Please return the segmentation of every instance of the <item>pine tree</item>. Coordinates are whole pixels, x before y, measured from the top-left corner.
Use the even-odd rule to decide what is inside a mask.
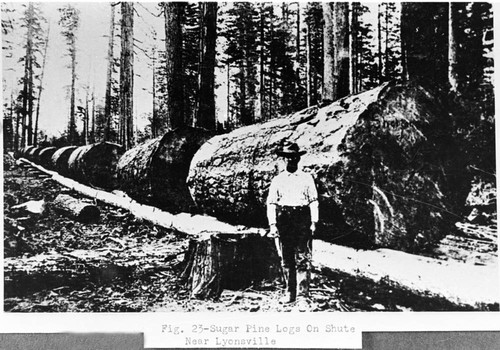
[[[107,62],[106,88],[105,91],[105,105],[104,110],[105,120],[105,124],[103,132],[103,140],[107,141],[111,140],[111,133],[112,105],[112,94],[113,74],[115,62],[114,55],[114,48],[115,9],[115,4],[110,3],[110,8],[111,14],[110,18],[109,41],[108,45]]]
[[[322,97],[324,101],[334,101],[349,94],[349,48],[348,25],[348,11],[349,7],[348,3],[342,2],[334,3],[323,3],[323,13],[325,25],[324,30],[324,61],[323,92]]]
[[[196,120],[196,126],[203,127],[210,130],[215,130],[216,126],[215,103],[214,95],[215,87],[216,44],[217,28],[217,13],[218,5],[215,1],[202,4],[203,12],[202,20],[203,25],[202,38],[202,51],[200,75],[200,85],[198,114]]]
[[[48,47],[50,30],[50,25],[47,31],[43,52],[41,70],[41,74],[39,79],[38,100],[37,104],[35,124],[34,137],[33,143],[36,147],[38,144],[38,135],[39,115],[40,111],[41,97],[43,89],[43,81],[45,70],[47,55],[47,51]]]
[[[62,27],[61,32],[65,39],[67,45],[68,55],[71,61],[70,65],[71,71],[70,102],[70,113],[68,127],[68,141],[73,144],[77,142],[76,117],[75,97],[76,89],[76,67],[77,63],[76,58],[76,32],[79,26],[80,21],[79,14],[79,10],[69,4],[58,9],[61,17],[58,23]]]
[[[134,143],[133,110],[133,94],[134,72],[134,34],[133,30],[134,16],[134,7],[132,2],[121,2],[121,49],[120,72],[120,104],[121,126],[121,142],[125,149],[130,149]]]
[[[165,81],[166,85],[165,92],[165,97],[166,113],[169,119],[168,125],[172,128],[176,128],[185,125],[184,106],[184,79],[185,77],[183,65],[182,17],[185,4],[178,2],[168,2],[163,4],[163,8],[165,19]]]
[[[237,73],[232,76],[232,85],[236,87],[232,95],[233,103],[229,108],[233,109],[237,122],[245,125],[249,125],[255,122],[255,108],[257,96],[256,84],[258,83],[256,66],[258,62],[259,56],[255,49],[257,43],[258,31],[259,15],[254,4],[249,2],[239,2],[234,4],[227,12],[228,17],[226,20],[227,26],[222,34],[227,38],[228,42],[225,52],[227,59],[223,62],[237,69]]]
[[[412,3],[402,2],[401,27],[401,39],[404,51],[405,63],[405,72],[409,79],[416,80],[426,85],[433,86],[447,86],[448,82],[448,3]]]
[[[311,2],[306,4],[305,19],[307,27],[306,46],[306,85],[307,105],[310,106],[318,103],[320,99],[321,83],[323,79],[323,49],[323,12],[321,3],[317,2]]]
[[[34,94],[36,72],[40,67],[37,61],[37,54],[39,54],[44,41],[43,32],[40,22],[44,20],[39,8],[33,3],[28,3],[22,18],[21,27],[26,28],[25,45],[24,44],[25,54],[20,60],[24,65],[24,74],[21,80],[23,87],[20,96],[22,102],[21,137],[21,146],[32,145],[34,140],[33,129],[33,123],[34,101],[36,98]]]

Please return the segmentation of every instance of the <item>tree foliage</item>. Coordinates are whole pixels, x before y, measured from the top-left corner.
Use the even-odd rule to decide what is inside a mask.
[[[80,15],[79,10],[70,4],[68,4],[58,9],[60,14],[60,18],[58,22],[61,27],[61,33],[65,40],[67,47],[67,54],[70,58],[71,79],[70,94],[70,112],[68,126],[68,138],[71,143],[76,143],[78,139],[78,135],[76,125],[76,107],[75,103],[76,97],[76,69],[77,61],[76,57],[77,49],[76,45],[77,39],[76,34],[80,24]]]

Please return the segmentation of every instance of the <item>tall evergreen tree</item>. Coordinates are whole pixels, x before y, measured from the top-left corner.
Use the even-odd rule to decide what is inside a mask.
[[[70,58],[71,77],[70,96],[70,111],[68,127],[68,141],[73,144],[77,142],[76,115],[75,98],[76,90],[76,67],[77,63],[76,56],[76,33],[80,23],[79,10],[69,4],[58,9],[60,13],[59,25],[62,27],[61,32],[65,39],[67,45],[68,55]]]
[[[323,39],[323,11],[321,3],[317,2],[311,2],[306,5],[305,18],[307,29],[307,43],[306,47],[307,51],[306,62],[306,83],[308,92],[306,92],[308,102],[307,103],[308,106],[319,103],[323,77],[323,70],[324,63],[323,58],[324,54]]]
[[[430,86],[447,86],[448,76],[448,3],[414,3],[402,2],[401,26],[401,39],[404,51],[405,61],[405,71],[410,79],[419,81]]]
[[[111,140],[111,134],[110,127],[111,129],[112,107],[112,86],[113,72],[115,63],[114,54],[115,11],[115,4],[110,3],[110,9],[111,13],[110,18],[109,39],[108,43],[107,64],[106,86],[105,93],[105,106],[104,108],[105,124],[103,132],[103,140],[107,141]]]
[[[134,33],[133,29],[134,19],[134,7],[132,2],[121,2],[121,50],[120,73],[120,97],[121,133],[121,142],[125,149],[129,149],[133,146],[134,142],[133,111],[134,61]]]
[[[216,126],[215,103],[215,76],[216,54],[217,20],[217,12],[218,6],[217,2],[209,2],[202,5],[203,11],[203,34],[201,42],[203,42],[201,54],[202,52],[200,76],[199,106],[196,121],[196,125],[211,130],[215,130]]]
[[[44,19],[38,6],[33,3],[28,3],[21,19],[21,27],[26,28],[25,45],[24,43],[25,54],[19,61],[24,63],[24,74],[22,80],[23,87],[20,96],[22,102],[21,137],[21,145],[32,145],[34,140],[33,127],[33,123],[34,101],[36,98],[34,94],[36,72],[40,67],[37,61],[37,56],[40,52],[44,41],[44,31],[42,30],[41,23]]]
[[[350,57],[349,52],[348,19],[349,4],[345,2],[337,2],[333,3],[323,3],[323,13],[325,25],[324,30],[324,64],[323,87],[323,100],[328,101],[334,101],[349,94],[349,61]]]
[[[379,84],[379,76],[378,69],[379,65],[377,60],[378,56],[378,43],[374,36],[375,32],[373,23],[369,20],[369,8],[365,5],[355,1],[352,5],[352,11],[351,38],[352,42],[351,53],[351,67],[352,72],[351,76],[353,93],[358,93],[374,87]]]
[[[165,18],[165,79],[166,83],[165,96],[166,111],[170,128],[176,128],[185,125],[184,106],[184,72],[182,58],[183,47],[182,32],[182,17],[185,4],[178,2],[168,2],[162,4]]]
[[[237,69],[237,73],[232,76],[235,88],[233,94],[233,103],[229,108],[233,109],[237,122],[245,125],[249,125],[255,122],[255,107],[257,95],[256,91],[257,77],[257,72],[256,67],[259,57],[255,49],[258,33],[258,25],[260,18],[254,4],[250,2],[236,2],[227,12],[228,16],[226,29],[222,34],[228,39],[228,43],[225,53],[228,58],[224,63]]]
[[[47,51],[48,47],[50,30],[50,25],[47,31],[47,32],[45,41],[44,46],[42,59],[41,72],[39,80],[38,99],[37,105],[35,122],[34,137],[33,143],[36,147],[38,144],[38,132],[39,118],[41,101],[41,97],[43,89],[43,84],[47,55]]]

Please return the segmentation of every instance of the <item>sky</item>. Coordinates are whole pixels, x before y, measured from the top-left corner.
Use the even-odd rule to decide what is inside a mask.
[[[64,3],[44,2],[39,5],[47,22],[43,26],[46,31],[50,25],[50,32],[40,111],[40,129],[45,131],[50,135],[58,136],[67,127],[70,105],[67,91],[71,83],[70,59],[67,55],[67,47],[61,34],[61,28],[58,24],[59,15],[58,10]],[[71,4],[80,11],[80,26],[77,33],[77,84],[82,87],[88,85],[95,90],[96,104],[104,104],[107,66],[107,59],[110,19],[110,2],[79,2]],[[23,66],[17,61],[24,53],[22,40],[27,29],[20,27],[19,19],[24,10],[23,3],[3,3],[1,7],[15,10],[8,15],[14,21],[14,30],[2,39],[14,41],[13,58],[5,58],[6,53],[3,49],[2,73],[4,101],[10,99],[10,91],[21,86],[15,83],[23,76]],[[148,66],[148,58],[138,49],[134,63],[135,76],[134,85],[134,115],[136,119],[137,128],[142,129],[148,121],[144,115],[152,110],[152,73]],[[140,16],[135,15],[134,35],[138,45],[147,51],[154,42],[148,37],[153,29],[161,40],[164,29],[163,18],[151,15],[160,13],[155,3],[139,3],[135,7]],[[85,105],[85,89],[81,88],[77,90],[77,105]],[[115,56],[119,55],[119,39],[115,37]],[[115,27],[115,36],[118,34],[119,26]],[[81,128],[82,121],[78,121],[78,128]],[[115,21],[120,19],[115,12]],[[2,10],[2,16],[7,15]]]
[[[70,103],[68,90],[71,82],[70,60],[67,54],[67,46],[61,34],[61,28],[58,24],[59,16],[58,9],[66,3],[60,2],[44,2],[37,2],[47,22],[42,25],[46,31],[50,25],[49,42],[41,102],[39,129],[51,136],[58,136],[66,130],[69,118]],[[110,17],[110,2],[89,1],[72,3],[80,12],[80,24],[77,34],[77,85],[77,105],[85,106],[85,85],[95,90],[96,104],[104,105],[104,100],[106,80]],[[2,3],[2,18],[9,17],[14,25],[14,30],[2,38],[14,42],[12,58],[6,58],[7,51],[3,49],[2,66],[3,96],[4,102],[9,101],[11,90],[16,97],[21,86],[17,83],[23,74],[24,68],[18,61],[24,54],[23,46],[26,29],[21,27],[20,18],[25,8],[26,2]],[[164,21],[156,2],[135,2],[136,13],[134,17],[134,37],[138,46],[144,50],[148,50],[155,44],[163,50]],[[134,59],[134,114],[136,130],[142,130],[148,123],[147,116],[152,110],[152,69],[147,65],[151,62],[141,50],[137,49]],[[227,117],[227,69],[223,67],[216,70],[216,79],[218,87],[216,93],[216,105],[219,122]],[[119,25],[115,25],[115,58],[119,55],[120,45],[118,35]],[[151,34],[154,30],[157,34],[157,41],[153,42]],[[78,119],[77,128],[81,131],[83,122]],[[118,24],[120,16],[115,11],[115,20]],[[376,10],[376,3],[368,5]],[[224,39],[219,38],[219,46]],[[14,10],[8,13],[4,9]]]

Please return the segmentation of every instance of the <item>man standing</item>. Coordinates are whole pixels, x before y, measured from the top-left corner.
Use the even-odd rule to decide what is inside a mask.
[[[308,297],[312,252],[312,237],[315,233],[318,220],[318,197],[313,177],[299,169],[298,164],[302,155],[307,152],[301,151],[296,143],[287,143],[277,154],[286,159],[286,170],[276,176],[271,183],[267,199],[267,213],[270,230],[269,237],[279,237],[281,245],[283,266],[287,287],[287,293],[285,297],[285,302],[292,302],[296,300],[297,292],[297,279],[299,286],[299,294]]]

